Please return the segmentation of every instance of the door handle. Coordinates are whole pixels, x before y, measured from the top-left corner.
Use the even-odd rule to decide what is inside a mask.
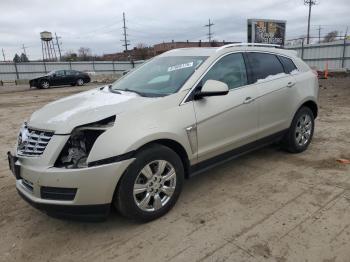
[[[246,99],[242,102],[245,104],[247,104],[253,102],[255,99],[251,97],[246,97]]]
[[[292,87],[295,85],[295,82],[291,82],[293,81],[289,82],[288,81],[287,87],[291,88]]]

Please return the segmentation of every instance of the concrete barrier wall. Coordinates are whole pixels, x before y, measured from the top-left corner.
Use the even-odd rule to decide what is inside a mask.
[[[91,75],[110,74],[120,74],[125,71],[133,68],[143,63],[143,61],[136,61],[132,62],[126,61],[88,61],[86,62],[26,62],[22,63],[6,62],[0,62],[0,81],[26,80],[41,76],[50,72],[54,70],[67,70],[71,69],[90,73]]]
[[[332,42],[316,44],[305,45],[301,43],[297,45],[293,45],[287,46],[284,48],[297,51],[299,57],[300,57],[310,66],[316,69],[320,70],[324,70],[328,64],[328,69],[335,70],[341,70],[350,69],[350,40],[338,40]]]

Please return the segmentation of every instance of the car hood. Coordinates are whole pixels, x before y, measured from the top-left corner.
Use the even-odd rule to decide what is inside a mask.
[[[49,77],[47,76],[39,76],[41,77],[34,78],[29,81],[35,81],[40,80],[46,77]]]
[[[111,93],[106,86],[106,88],[100,88],[88,91],[67,97],[48,104],[33,113],[28,122],[28,126],[34,128],[55,131],[56,134],[68,134],[76,127],[82,125],[98,121],[111,116],[119,114],[127,110],[134,109],[152,101],[155,98],[148,98],[142,97],[134,93],[129,92]]]

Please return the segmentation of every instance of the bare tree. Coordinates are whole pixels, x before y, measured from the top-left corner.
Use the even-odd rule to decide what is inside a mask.
[[[91,49],[86,47],[80,47],[78,51],[78,56],[80,60],[85,61],[90,60],[91,58]]]
[[[21,62],[20,56],[16,53],[13,59],[14,62],[17,63]]]
[[[338,36],[338,31],[332,31],[328,33],[323,39],[323,41],[324,43],[329,42],[335,41],[337,36]]]
[[[78,60],[78,56],[77,53],[72,50],[67,50],[69,51],[65,51],[67,52],[63,55],[61,60],[64,61],[76,61]]]
[[[138,59],[143,60],[147,59],[149,56],[149,47],[145,46],[147,45],[143,43],[139,43],[134,50],[134,58],[138,60]]]

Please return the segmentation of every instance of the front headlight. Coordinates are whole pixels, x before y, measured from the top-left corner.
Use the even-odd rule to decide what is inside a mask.
[[[82,168],[87,167],[87,159],[90,152],[96,140],[101,134],[114,125],[115,120],[116,116],[113,116],[96,122],[81,126],[75,128],[72,132],[70,137],[59,156],[55,164],[55,167],[76,168]]]

